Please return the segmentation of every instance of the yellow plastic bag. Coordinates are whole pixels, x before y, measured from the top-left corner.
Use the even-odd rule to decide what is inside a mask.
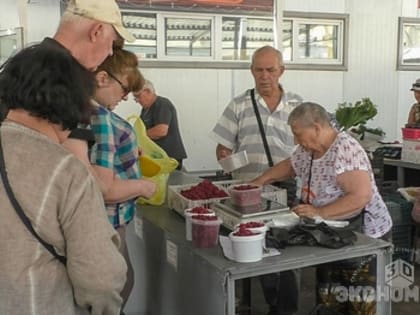
[[[164,203],[166,197],[167,183],[170,173],[175,170],[179,163],[174,159],[168,156],[167,153],[147,136],[145,125],[141,119],[136,115],[132,115],[127,118],[128,121],[132,123],[136,134],[138,145],[142,152],[142,155],[139,159],[139,165],[144,177],[155,182],[157,186],[157,191],[152,197],[148,199],[141,197],[136,201],[140,204],[160,205]]]

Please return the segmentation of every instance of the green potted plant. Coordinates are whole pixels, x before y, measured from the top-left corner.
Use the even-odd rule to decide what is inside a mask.
[[[372,149],[373,146],[378,146],[378,141],[382,140],[386,133],[380,128],[370,128],[366,126],[367,122],[375,117],[377,113],[377,106],[368,98],[363,98],[354,104],[345,102],[339,104],[335,112],[335,117],[339,126],[340,130],[344,130],[348,132],[358,140],[365,149]]]

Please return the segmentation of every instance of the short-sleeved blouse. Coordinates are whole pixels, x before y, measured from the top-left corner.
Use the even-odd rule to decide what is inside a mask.
[[[369,159],[366,152],[356,140],[345,132],[340,132],[333,143],[328,150],[320,159],[313,159],[311,167],[312,154],[304,149],[302,146],[298,146],[292,155],[291,161],[293,169],[302,182],[301,200],[306,201],[308,196],[308,186],[310,186],[309,198],[309,202],[316,207],[324,206],[333,202],[345,194],[341,187],[337,184],[337,176],[348,171],[359,170],[363,170],[369,173],[373,193],[371,199],[365,207],[364,225],[363,230],[366,235],[377,238],[382,236],[390,230],[392,226],[392,220],[388,210],[381,196],[378,191],[374,178]],[[311,180],[309,185],[308,185],[308,179],[311,172]]]

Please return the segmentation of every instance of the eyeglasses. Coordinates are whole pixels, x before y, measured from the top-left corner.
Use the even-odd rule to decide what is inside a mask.
[[[146,90],[142,89],[140,90],[135,93],[133,93],[134,98],[137,102],[140,98],[140,96],[143,91],[144,91]]]
[[[130,89],[123,84],[116,76],[109,72],[107,72],[108,75],[118,83],[121,87],[124,93],[124,97],[125,96],[129,93],[130,93]]]

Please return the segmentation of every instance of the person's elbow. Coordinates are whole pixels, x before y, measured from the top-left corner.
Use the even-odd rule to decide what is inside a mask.
[[[147,131],[147,135],[152,139],[154,140],[162,138],[167,136],[169,131],[169,126],[165,124],[159,124],[155,126]]]
[[[369,185],[362,189],[361,189],[356,193],[354,195],[355,204],[358,205],[358,208],[363,208],[371,201],[373,194],[373,190],[371,185]]]

